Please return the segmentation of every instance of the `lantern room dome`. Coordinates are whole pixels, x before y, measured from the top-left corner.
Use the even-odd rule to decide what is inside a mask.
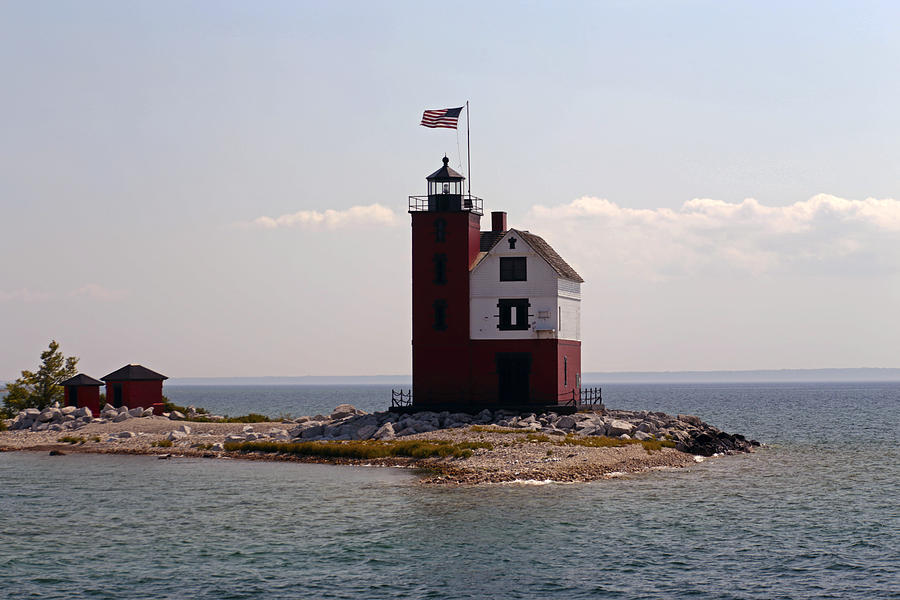
[[[432,174],[426,177],[426,180],[431,181],[461,181],[465,179],[465,177],[451,168],[449,166],[449,158],[445,155],[443,158],[443,166]]]

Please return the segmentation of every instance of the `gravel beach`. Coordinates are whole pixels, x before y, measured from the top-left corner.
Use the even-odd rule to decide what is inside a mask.
[[[609,411],[575,416],[487,414],[467,416],[426,413],[399,415],[384,413],[367,414],[343,404],[329,416],[303,417],[295,421],[252,424],[174,420],[164,416],[147,416],[114,422],[108,418],[80,424],[73,432],[23,429],[0,432],[0,451],[78,452],[157,455],[167,458],[190,457],[231,458],[419,468],[423,484],[471,484],[517,482],[581,482],[598,480],[655,469],[683,468],[704,459],[696,454],[669,447],[650,450],[636,440],[618,447],[597,447],[581,445],[579,441],[627,427],[642,439],[653,438],[641,431],[645,424],[683,423],[699,437],[706,428],[718,432],[695,417]],[[485,447],[475,448],[467,458],[414,458],[398,457],[371,459],[328,458],[256,452],[230,452],[223,449],[226,442],[261,441],[339,443],[358,439],[443,441],[451,443],[482,442]],[[666,429],[667,439],[680,439],[668,432],[684,437],[678,430]],[[718,436],[743,438],[719,432]],[[619,438],[632,439],[628,434],[619,434]],[[734,451],[750,451],[748,445]],[[630,418],[630,424],[620,420]]]

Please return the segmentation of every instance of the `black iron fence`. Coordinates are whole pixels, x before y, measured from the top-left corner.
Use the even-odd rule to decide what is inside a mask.
[[[581,388],[577,394],[575,388],[569,392],[565,392],[559,396],[563,406],[570,406],[592,410],[602,408],[602,388]]]
[[[412,394],[411,390],[404,391],[402,390],[397,390],[391,389],[392,394],[391,407],[408,407],[412,405]]]

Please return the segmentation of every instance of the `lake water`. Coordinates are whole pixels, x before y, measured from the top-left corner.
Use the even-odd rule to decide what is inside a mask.
[[[728,431],[743,433],[769,445],[754,454],[708,460],[687,470],[656,472],[588,484],[500,485],[477,487],[428,487],[417,484],[413,472],[395,469],[193,459],[161,461],[148,457],[0,453],[0,596],[11,598],[201,598],[205,599],[282,598],[756,598],[900,598],[900,384],[837,384],[604,386],[606,406],[694,414]],[[165,391],[175,403],[202,405],[217,413],[322,414],[344,401],[370,411],[388,405],[391,386],[169,387]]]

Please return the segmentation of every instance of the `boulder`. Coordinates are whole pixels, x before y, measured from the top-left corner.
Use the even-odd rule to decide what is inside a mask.
[[[242,442],[246,441],[243,435],[232,434],[227,436],[226,436],[224,441],[225,443]]]
[[[634,433],[634,439],[641,440],[639,441],[644,441],[652,439],[653,436],[643,431],[639,430]]]
[[[116,423],[124,421],[130,418],[130,414],[127,412],[121,412],[116,415],[116,416],[112,418],[112,422]]]
[[[575,428],[577,421],[573,416],[569,415],[564,416],[560,417],[556,424],[557,428],[566,430]]]
[[[119,433],[118,432],[117,437],[120,439],[129,439],[137,437],[137,434],[133,432],[129,431],[124,431]]]
[[[151,417],[154,415],[153,408],[145,408],[141,416],[144,417]]]
[[[167,437],[168,441],[178,441],[183,439],[187,437],[187,435],[185,432],[176,430],[169,433]]]
[[[28,418],[32,420],[36,420],[41,411],[35,408],[27,408],[20,412],[20,415],[23,414]]]
[[[323,435],[324,427],[321,423],[306,427],[301,433],[300,438],[307,439],[315,437],[319,437]]]
[[[117,412],[120,413],[126,413],[130,410],[128,406],[123,405],[123,406],[118,407]]]
[[[376,425],[365,425],[357,430],[355,438],[357,439],[364,440],[371,438],[379,429]]]
[[[173,411],[169,414],[169,418],[172,420],[185,420],[186,418],[184,414],[178,411]]]
[[[128,412],[128,413],[131,417],[138,418],[143,416],[143,411],[145,410],[141,407],[137,407],[132,409],[131,408]]]
[[[702,422],[700,418],[696,416],[680,414],[677,416],[678,420],[697,426],[701,426]]]
[[[357,409],[349,404],[340,404],[333,410],[330,417],[334,420],[340,419],[357,414]]]
[[[53,409],[48,408],[41,412],[38,416],[36,420],[39,422],[44,423],[52,421],[54,417],[59,413]]]
[[[216,451],[224,451],[224,444],[222,443],[216,443],[211,446],[211,450]]]
[[[624,434],[630,434],[634,428],[631,424],[625,421],[614,419],[606,426],[607,435],[614,437]]]
[[[395,433],[393,423],[387,422],[376,430],[372,436],[373,438],[378,440],[391,439],[395,437]]]
[[[176,430],[182,432],[186,434],[190,434],[192,430],[190,426],[186,425],[182,425]]]
[[[86,417],[88,418],[92,418],[93,414],[90,408],[86,407],[79,407],[74,414],[75,417],[82,418]]]
[[[61,407],[60,411],[62,415],[70,415],[74,413],[79,410],[77,407],[73,406],[66,406],[62,408]]]

